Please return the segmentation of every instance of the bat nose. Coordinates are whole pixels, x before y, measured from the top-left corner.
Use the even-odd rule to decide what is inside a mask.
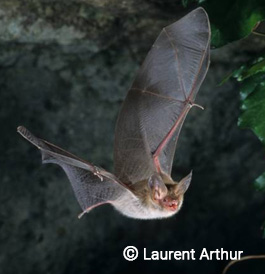
[[[173,210],[174,210],[176,209],[178,205],[178,201],[177,200],[172,198],[168,196],[166,196],[163,200],[164,205],[169,208]]]

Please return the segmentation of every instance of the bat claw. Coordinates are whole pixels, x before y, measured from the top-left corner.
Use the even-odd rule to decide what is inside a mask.
[[[195,107],[197,107],[203,110],[204,110],[204,106],[203,108],[201,105],[190,102],[189,101],[190,108]]]
[[[194,106],[200,108],[200,109],[204,110],[204,107],[200,105],[196,104],[193,104],[192,107]]]
[[[86,208],[83,212],[82,212],[78,215],[78,219],[81,219],[83,216],[85,214],[89,212],[90,212],[90,211],[93,207],[94,206]]]
[[[84,211],[78,215],[78,219],[81,219],[84,214],[88,212]]]

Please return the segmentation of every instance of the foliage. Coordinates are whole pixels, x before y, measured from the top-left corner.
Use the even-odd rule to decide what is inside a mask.
[[[225,79],[224,79],[222,83],[226,82],[231,77],[238,79],[236,80],[241,83],[240,93],[241,107],[241,114],[238,120],[239,127],[243,128],[247,128],[251,129],[263,144],[265,147],[265,61],[264,57],[260,57],[250,64],[245,64],[235,71]],[[264,173],[255,180],[255,187],[259,190],[265,191],[265,173]]]
[[[182,0],[183,7],[196,3],[200,6],[204,7],[208,14],[211,24],[212,37],[211,40],[211,47],[219,47],[231,42],[247,36],[252,32],[261,35],[265,35],[265,21],[261,22],[265,17],[265,4],[264,0],[223,0],[220,6],[220,2],[216,0]],[[229,75],[222,81],[222,84],[232,77],[241,83],[240,93],[241,107],[241,113],[238,120],[238,126],[241,128],[250,128],[262,143],[265,147],[265,62],[264,55],[248,64],[244,64],[240,68]],[[254,185],[256,189],[265,192],[265,172],[255,180]],[[263,230],[263,236],[265,239],[265,227]]]
[[[195,2],[200,6],[204,7],[208,14],[210,19],[211,25],[212,35],[212,39],[211,43],[212,47],[219,47],[224,45],[228,43],[242,38],[248,35],[251,31],[257,22],[265,18],[265,4],[264,0],[223,0],[220,5],[220,1],[216,0],[182,0],[182,5],[185,7],[194,4]]]

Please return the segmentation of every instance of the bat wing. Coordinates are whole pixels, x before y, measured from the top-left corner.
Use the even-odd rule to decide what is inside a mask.
[[[126,185],[123,185],[114,175],[87,162],[56,146],[36,137],[23,126],[18,127],[18,132],[27,140],[40,149],[42,156],[42,163],[52,163],[57,164],[62,167],[69,179],[73,188],[76,197],[83,211],[80,217],[85,213],[97,206],[107,203],[111,203],[120,197],[124,192],[129,191]]]
[[[117,121],[115,136],[114,158],[115,174],[119,179],[128,184],[146,179],[155,172],[159,172],[170,175],[177,141],[182,125],[189,110],[194,104],[195,97],[207,72],[209,64],[209,52],[210,30],[207,13],[202,8],[198,8],[176,22],[164,28],[156,40],[137,74],[124,102]]]

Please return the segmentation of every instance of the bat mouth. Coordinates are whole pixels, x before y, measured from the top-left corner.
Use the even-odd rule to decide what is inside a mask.
[[[166,197],[161,200],[162,204],[162,206],[166,209],[170,211],[176,211],[178,208],[178,202],[177,200],[167,196],[168,197]]]

